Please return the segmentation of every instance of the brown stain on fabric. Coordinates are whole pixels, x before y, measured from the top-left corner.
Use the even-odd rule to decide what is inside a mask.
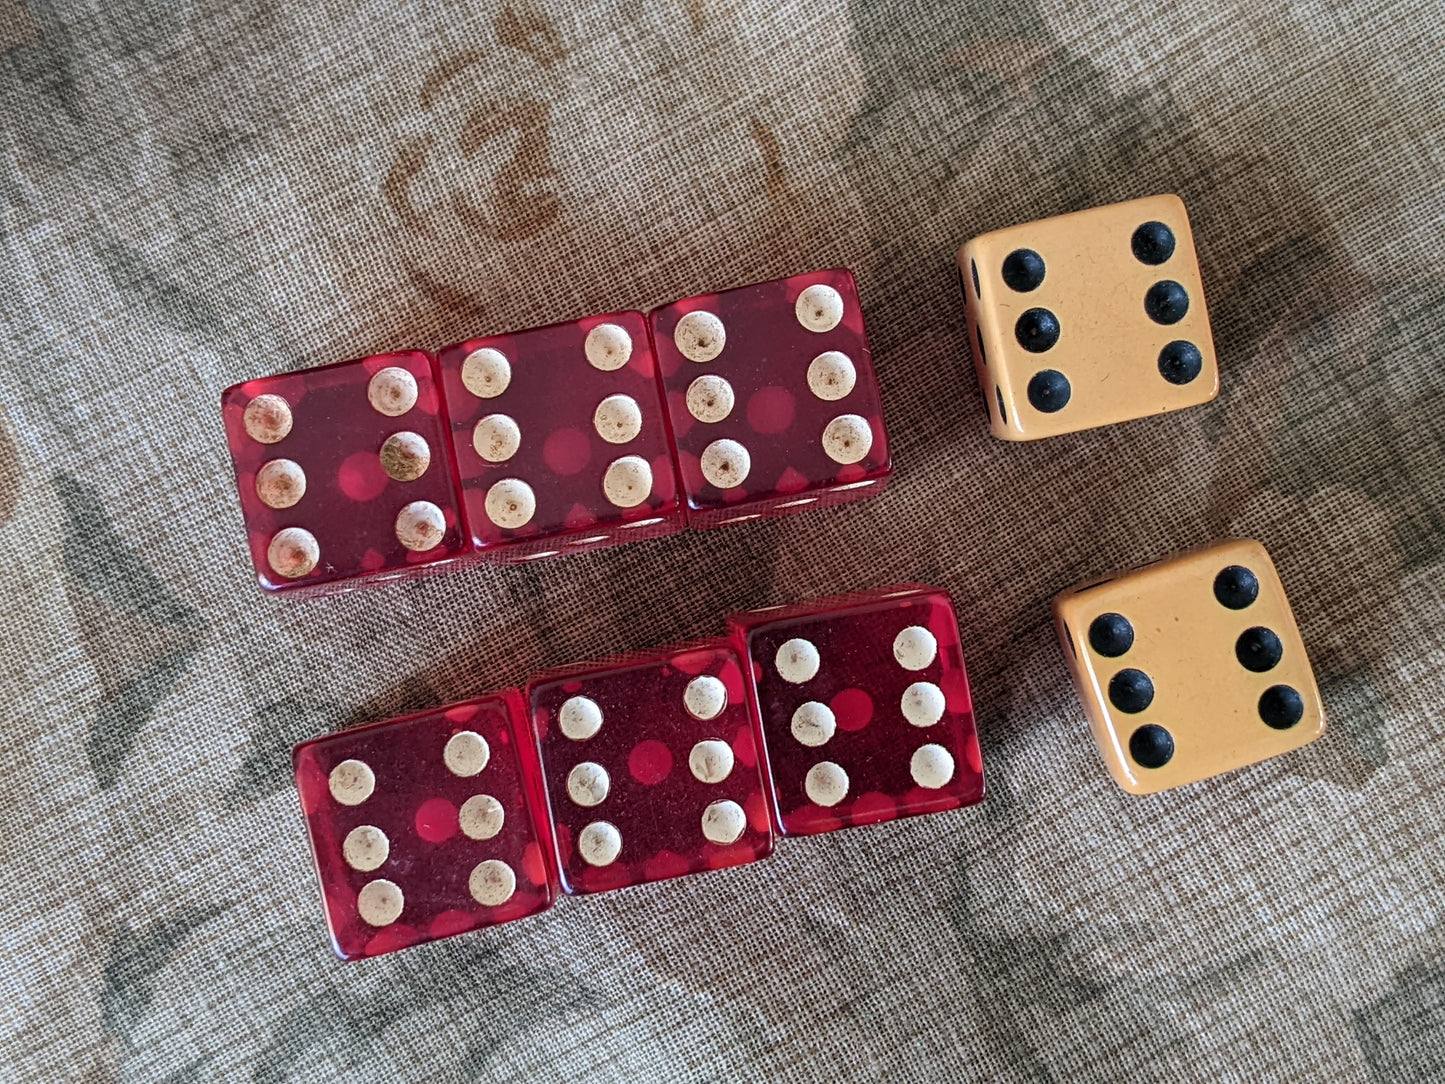
[[[554,24],[541,11],[521,10],[508,5],[494,19],[493,28],[501,45],[527,54],[544,68],[551,68],[567,58],[560,36]],[[424,110],[432,111],[438,95],[450,85],[452,81],[469,68],[490,61],[494,51],[486,49],[471,49],[441,60],[423,79],[419,94],[419,103]]]
[[[542,12],[534,10],[520,10],[508,5],[499,14],[494,22],[494,28],[499,42],[503,45],[527,54],[544,68],[550,68],[566,59],[560,36],[555,26]]]
[[[788,191],[781,147],[776,135],[770,128],[757,118],[752,118],[750,126],[750,135],[758,147],[763,162],[765,186],[769,196],[775,202],[779,202],[786,196]]]
[[[537,183],[556,175],[550,159],[549,105],[529,98],[506,103],[488,102],[471,109],[458,139],[459,150],[468,158],[483,154],[492,141],[515,132],[521,133],[515,151],[496,173],[494,203],[496,216],[488,216],[463,194],[453,193],[452,205],[458,218],[474,232],[505,242],[534,238],[556,222],[562,203],[555,193]]]
[[[427,156],[433,144],[433,139],[429,134],[402,145],[383,183],[384,195],[403,226],[413,233],[422,236],[430,236],[432,232],[426,220],[411,201],[409,189],[410,183],[426,164]]]
[[[479,322],[485,317],[486,308],[480,300],[465,292],[433,277],[407,260],[405,265],[409,278],[426,300],[434,305],[464,317],[469,322]]]
[[[432,110],[437,94],[462,72],[468,68],[487,59],[488,51],[479,49],[472,49],[443,60],[432,69],[424,79],[419,94],[419,104],[426,110]]]
[[[455,129],[455,152],[450,147],[456,114],[451,109],[434,112],[434,131],[401,143],[382,183],[383,195],[403,229],[412,236],[428,239],[456,233],[434,218],[447,205],[458,222],[471,234],[502,242],[525,241],[544,233],[559,217],[562,202],[551,186],[556,171],[552,163],[548,103],[536,99],[468,100],[467,95],[453,94],[451,105],[463,109],[460,130]],[[509,5],[497,17],[493,24],[501,45],[526,53],[547,69],[566,59],[557,28],[541,12]],[[487,307],[467,290],[421,265],[422,261],[405,257],[402,264],[413,286],[428,303],[473,323],[485,317]],[[496,62],[496,49],[469,49],[439,61],[424,77],[417,96],[422,109],[430,112],[464,72],[475,66]],[[444,173],[450,191],[440,206],[420,206],[412,197],[413,183],[430,168],[429,177]],[[457,169],[456,152],[464,159],[480,159],[477,169]],[[479,179],[492,172],[491,192]],[[470,190],[460,187],[468,174],[474,179]]]
[[[0,525],[8,522],[19,500],[21,471],[19,450],[15,434],[4,408],[0,405]]]
[[[34,43],[39,39],[39,29],[26,7],[24,0],[0,0],[0,52],[22,45]]]

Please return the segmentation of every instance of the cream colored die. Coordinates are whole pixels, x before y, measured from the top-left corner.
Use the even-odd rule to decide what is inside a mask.
[[[1015,441],[1037,439],[1140,418],[1202,404],[1218,396],[1218,369],[1191,228],[1183,202],[1175,195],[1161,195],[1074,213],[987,233],[965,243],[957,257],[965,296],[969,345],[995,437]]]
[[[1105,764],[1120,786],[1134,794],[1153,793],[1249,765],[1309,744],[1326,726],[1316,681],[1278,573],[1263,546],[1250,540],[1229,540],[1075,587],[1057,596],[1053,605],[1056,626],[1068,665]]]

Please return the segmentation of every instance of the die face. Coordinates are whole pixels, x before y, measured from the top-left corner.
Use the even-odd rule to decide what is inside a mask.
[[[762,773],[748,711],[740,659],[729,646],[714,641],[666,652],[644,660],[540,678],[528,692],[551,814],[563,890],[569,893],[592,893],[755,861],[771,853],[774,841]]]
[[[799,607],[737,615],[729,620],[730,633],[748,658],[777,821],[784,835],[812,834],[975,804],[985,797],[982,764],[956,618],[946,592],[912,584],[827,600]]]
[[[653,311],[649,316],[677,451],[690,526],[705,528],[745,519],[804,511],[872,496],[882,491],[891,475],[891,460],[880,399],[855,280],[849,271],[835,268],[685,299]]]
[[[963,246],[958,261],[965,298],[969,343],[994,435],[1007,440],[1031,440],[1141,418],[1208,402],[1219,394],[1218,368],[1192,233],[1185,206],[1176,195],[1160,195],[1056,217],[982,235]]]
[[[1261,544],[1248,540],[1229,540],[1065,592],[1055,600],[1054,610],[1061,643],[1105,764],[1120,786],[1134,794],[1148,794],[1203,779],[1293,750],[1319,737],[1325,725],[1317,684],[1277,571]]]
[[[455,344],[438,352],[441,377],[450,416],[451,434],[472,546],[502,560],[521,560],[673,533],[684,525],[657,372],[643,316],[637,312],[621,312]]]
[[[428,573],[466,552],[442,406],[430,357],[420,352],[400,352],[249,381],[228,388],[222,395],[222,416],[233,461],[250,550],[260,585],[267,590],[317,594],[349,589],[362,583]]]
[[[337,954],[346,960],[370,956],[535,914],[552,906],[556,881],[550,866],[550,835],[528,778],[528,757],[533,752],[521,696],[513,691],[426,713],[328,736],[298,746],[294,755],[296,781],[319,876],[328,925]]]

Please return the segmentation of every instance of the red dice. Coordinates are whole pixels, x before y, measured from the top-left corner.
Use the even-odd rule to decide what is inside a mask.
[[[846,502],[882,492],[892,472],[882,409],[855,280],[849,271],[835,268],[682,300],[653,311],[649,317],[664,383],[691,526],[706,527]]]
[[[462,557],[521,562],[633,540],[846,502],[882,492],[892,474],[887,435],[856,287],[850,272],[836,268],[674,302],[649,314],[626,311],[466,341],[442,349],[435,361],[421,352],[401,352],[238,384],[223,393],[223,411],[257,578],[266,590],[326,594],[370,582],[431,572]]]
[[[334,944],[342,958],[373,955],[546,910],[558,890],[582,895],[749,863],[771,855],[777,834],[809,834],[978,803],[984,792],[982,768],[956,619],[945,591],[910,585],[732,616],[727,640],[705,641],[602,664],[573,666],[536,677],[526,688],[306,742],[295,753],[296,776]]]
[[[298,746],[294,754],[295,777],[319,875],[327,921],[337,954],[346,959],[368,956],[533,914],[551,906],[555,893],[548,820],[541,798],[535,754],[519,693],[510,690],[454,706],[323,737]]]
[[[451,436],[473,549],[506,560],[523,560],[594,548],[629,539],[663,536],[682,529],[683,519],[658,378],[644,317],[638,312],[620,312],[519,332],[471,340],[444,348],[439,354],[442,384],[450,412]]]
[[[433,363],[425,353],[404,351],[251,381],[228,388],[222,396],[222,411],[257,579],[264,589],[330,593],[370,581],[403,577],[433,570],[469,551],[461,530],[456,484]]]
[[[528,695],[554,827],[562,889],[569,893],[589,893],[755,861],[772,853],[774,839],[739,657],[728,645],[716,642],[691,645],[641,660],[541,677],[529,686]]]
[[[983,771],[957,622],[946,592],[922,586],[904,586],[730,617],[729,632],[748,665],[755,719],[762,735],[775,816],[783,834],[811,834],[978,803],[984,796]]]

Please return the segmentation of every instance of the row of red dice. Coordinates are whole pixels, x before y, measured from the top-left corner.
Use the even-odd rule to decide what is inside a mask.
[[[367,583],[419,575],[468,558],[514,562],[836,504],[880,493],[892,473],[881,403],[855,280],[850,272],[836,268],[685,299],[649,312],[621,312],[458,343],[432,354],[410,350],[248,381],[223,392],[222,410],[257,578],[267,590],[331,593]]]
[[[345,959],[369,956],[546,911],[560,893],[585,894],[752,862],[771,855],[777,835],[811,834],[975,804],[984,798],[983,770],[957,622],[948,594],[936,587],[904,586],[731,616],[727,637],[539,675],[522,690],[505,690],[459,704],[319,738],[296,747],[295,770],[335,950]]]

